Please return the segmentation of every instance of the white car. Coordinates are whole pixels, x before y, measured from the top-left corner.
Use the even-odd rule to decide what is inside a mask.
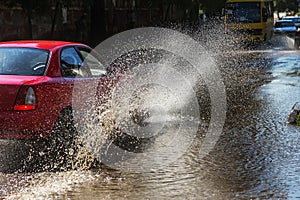
[[[300,28],[300,16],[285,16],[281,19],[286,20],[292,20],[294,23],[296,27],[296,28]]]
[[[277,34],[284,34],[290,36],[294,36],[297,30],[297,29],[294,22],[291,20],[278,20],[275,22],[274,29],[274,33]]]

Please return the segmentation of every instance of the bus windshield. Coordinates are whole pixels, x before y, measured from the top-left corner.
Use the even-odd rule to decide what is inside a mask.
[[[227,23],[256,23],[261,21],[260,3],[254,2],[238,2],[234,3],[229,3],[227,4],[227,8],[226,17]]]

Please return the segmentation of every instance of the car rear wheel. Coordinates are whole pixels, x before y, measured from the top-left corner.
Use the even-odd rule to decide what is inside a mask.
[[[48,167],[54,170],[59,170],[64,169],[71,168],[72,166],[73,157],[75,153],[76,143],[75,145],[76,130],[75,126],[72,112],[72,108],[64,108],[58,117],[54,127],[50,136],[47,141],[48,145],[49,160]]]

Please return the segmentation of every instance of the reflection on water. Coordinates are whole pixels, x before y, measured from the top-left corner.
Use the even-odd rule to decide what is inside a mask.
[[[295,75],[295,71],[298,71],[300,66],[299,61],[299,56],[297,52],[278,57],[275,57],[272,70],[276,79],[261,88],[258,94],[258,98],[265,101],[262,108],[262,111],[259,112],[257,124],[260,131],[258,133],[259,141],[258,145],[261,146],[263,156],[266,158],[266,169],[260,179],[270,184],[270,190],[276,186],[280,192],[291,198],[300,197],[299,186],[300,167],[299,163],[300,159],[299,154],[299,128],[285,124],[287,113],[295,102],[299,100],[300,94],[298,90],[300,81],[299,76]]]
[[[173,198],[180,199],[184,197],[188,199],[238,199],[263,198],[274,199],[299,198],[300,176],[300,128],[285,124],[285,119],[292,106],[300,97],[299,89],[300,83],[299,71],[300,67],[300,55],[294,51],[270,51],[266,53],[256,52],[221,57],[218,61],[224,75],[228,98],[228,110],[226,122],[223,132],[214,150],[203,159],[199,159],[199,149],[202,141],[201,128],[190,149],[179,159],[171,165],[160,170],[142,174],[128,173],[102,168],[86,171],[73,171],[58,173],[20,174],[0,174],[0,198],[46,199],[133,199],[169,199]],[[268,71],[275,77],[267,83],[260,78],[270,78]]]

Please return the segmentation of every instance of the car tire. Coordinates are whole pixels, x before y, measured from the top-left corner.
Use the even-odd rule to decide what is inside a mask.
[[[294,47],[297,51],[299,49],[300,43],[300,39],[295,39],[294,43]]]
[[[57,119],[51,134],[47,140],[48,151],[45,151],[49,154],[48,157],[48,164],[52,170],[61,170],[70,168],[72,165],[73,156],[75,152],[75,144],[76,130],[73,117],[72,110],[71,108],[64,108],[60,113]]]
[[[156,137],[157,136],[142,137],[138,137],[134,135],[132,135],[128,133],[120,127],[116,126],[115,133],[110,139],[112,140],[114,144],[122,149],[130,152],[139,153],[143,152],[155,141]],[[148,125],[145,121],[149,116],[150,118],[150,113],[144,110],[140,111],[139,110],[135,110],[130,112],[130,120],[134,122],[135,125],[142,127],[144,127]]]
[[[115,132],[117,133],[110,139],[114,142],[111,142],[118,147],[129,152],[140,153],[144,152],[154,141],[155,139],[155,137],[147,138],[141,138],[127,134],[127,133],[116,130]]]

